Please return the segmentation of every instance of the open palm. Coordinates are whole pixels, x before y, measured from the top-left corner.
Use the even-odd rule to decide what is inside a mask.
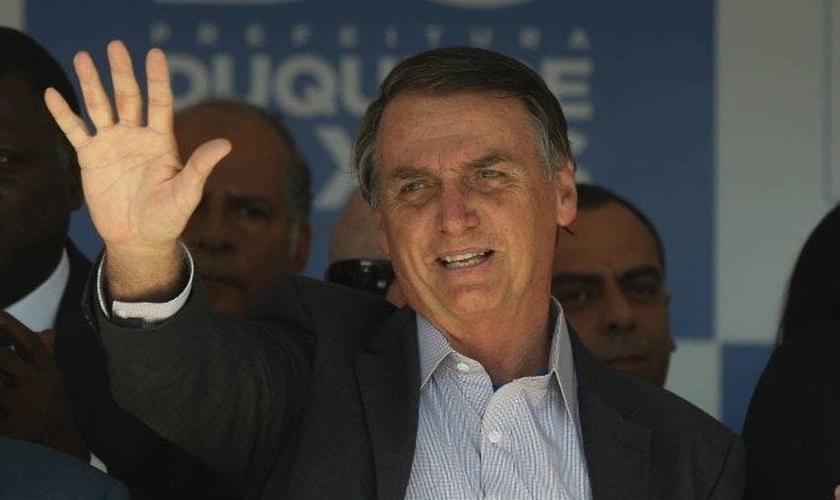
[[[62,97],[53,88],[47,91],[45,98],[49,110],[77,152],[86,200],[94,225],[108,248],[141,249],[170,244],[178,238],[201,197],[204,183],[212,168],[231,149],[227,140],[210,141],[199,148],[183,166],[179,160],[173,129],[174,107],[167,64],[163,52],[158,49],[149,50],[146,60],[148,99],[148,113],[144,117],[143,100],[127,49],[120,41],[108,44],[108,57],[114,89],[113,107],[91,58],[85,51],[76,55],[74,63],[87,110],[96,131],[92,135],[83,120],[72,112]]]

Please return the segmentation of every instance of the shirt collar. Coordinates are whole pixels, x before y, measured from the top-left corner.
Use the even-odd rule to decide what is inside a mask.
[[[5,309],[9,313],[34,332],[40,332],[44,330],[54,328],[62,297],[70,276],[70,266],[68,254],[65,249],[57,266],[49,277],[29,294]]]
[[[559,386],[565,403],[574,422],[577,420],[577,387],[573,356],[569,333],[563,312],[559,303],[553,296],[550,302],[549,323],[552,327],[552,338],[548,364],[548,371],[556,380]],[[449,344],[444,335],[424,317],[417,314],[417,325],[420,359],[421,391],[443,360],[451,353],[456,352]]]

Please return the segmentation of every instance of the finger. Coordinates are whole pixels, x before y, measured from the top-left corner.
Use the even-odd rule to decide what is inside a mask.
[[[72,110],[62,95],[56,90],[50,87],[45,90],[44,99],[47,108],[59,127],[65,135],[70,143],[77,151],[83,147],[90,138],[89,132],[87,127],[83,120],[77,115]]]
[[[0,331],[8,342],[14,347],[15,351],[20,358],[27,362],[35,364],[38,357],[43,355],[46,350],[45,346],[39,340],[34,332],[24,325],[13,316],[4,311],[0,313]]]
[[[168,134],[173,130],[174,101],[170,81],[170,77],[165,54],[158,48],[153,48],[147,53],[146,66],[148,93],[148,126],[157,132]]]
[[[74,58],[74,67],[79,80],[83,98],[89,116],[94,125],[98,128],[105,128],[113,125],[113,117],[111,105],[107,95],[102,85],[97,71],[90,56],[87,52],[78,52]]]
[[[120,122],[135,126],[142,125],[143,113],[143,106],[140,88],[135,75],[129,52],[123,43],[117,40],[109,43],[107,49],[113,85],[116,110]]]
[[[184,200],[183,209],[190,212],[196,207],[202,196],[204,183],[216,164],[231,151],[231,143],[226,139],[214,139],[198,147],[189,158],[177,178],[178,183],[175,188],[177,191],[176,195],[178,199]]]

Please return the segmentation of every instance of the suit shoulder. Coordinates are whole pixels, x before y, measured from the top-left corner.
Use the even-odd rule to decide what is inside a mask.
[[[653,419],[657,422],[661,432],[671,433],[677,435],[695,436],[699,439],[708,440],[715,440],[728,443],[737,437],[733,431],[698,407],[679,396],[663,388],[646,385],[641,402],[637,410],[638,418]]]
[[[296,323],[314,331],[343,332],[345,336],[352,331],[367,330],[384,320],[396,311],[396,307],[382,297],[347,287],[313,279],[303,276],[283,276],[271,282],[261,294],[252,310],[258,314],[254,316],[265,318],[276,316],[280,319]]]
[[[704,448],[713,447],[727,449],[740,439],[732,430],[696,406],[677,395],[663,388],[597,364],[591,371],[592,384],[605,400],[627,419],[651,429],[655,442],[693,444]]]

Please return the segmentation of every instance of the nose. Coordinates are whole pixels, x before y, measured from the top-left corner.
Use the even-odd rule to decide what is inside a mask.
[[[196,209],[189,221],[183,233],[183,237],[188,247],[209,252],[217,252],[224,251],[232,247],[233,241],[231,234],[231,224],[225,219],[224,210],[211,207],[202,202]]]
[[[478,218],[473,205],[475,201],[471,198],[469,190],[466,186],[458,182],[450,182],[443,185],[441,189],[440,204],[440,228],[442,232],[449,234],[456,235],[478,225]]]
[[[626,333],[632,331],[636,326],[636,317],[635,310],[632,303],[628,299],[619,285],[612,281],[608,281],[605,285],[604,289],[602,315],[601,321],[602,327],[601,331],[607,335],[616,335]]]

